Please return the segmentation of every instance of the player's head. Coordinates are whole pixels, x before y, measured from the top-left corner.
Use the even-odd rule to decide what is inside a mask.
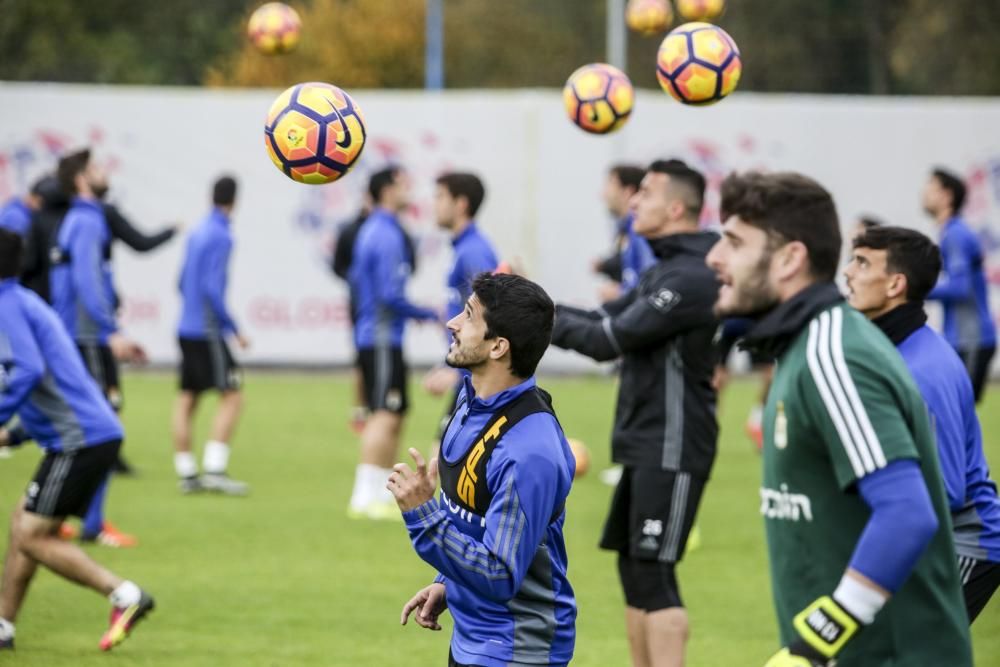
[[[230,211],[234,208],[235,204],[238,186],[235,178],[229,175],[223,175],[215,181],[213,185],[212,196],[213,205],[226,211]]]
[[[90,149],[84,149],[63,156],[58,163],[57,174],[60,186],[67,196],[77,195],[82,197],[99,198],[103,197],[108,189],[108,181],[106,173],[91,157]]]
[[[24,198],[25,203],[31,210],[36,211],[41,209],[44,204],[44,197],[45,189],[51,177],[48,173],[35,181],[31,186],[27,194]]]
[[[922,196],[922,203],[925,210],[929,215],[943,222],[955,215],[962,209],[966,198],[966,187],[963,181],[952,172],[941,168],[934,168],[925,185]]]
[[[410,183],[406,172],[398,166],[392,166],[375,173],[371,177],[369,183],[369,193],[375,206],[382,207],[394,212],[399,212],[405,209],[409,202]]]
[[[543,289],[532,281],[517,275],[483,273],[474,279],[470,296],[463,311],[447,323],[454,339],[446,359],[450,366],[478,372],[506,373],[524,380],[532,375],[550,343],[555,311],[553,302]]]
[[[22,265],[22,260],[23,242],[20,235],[10,230],[0,228],[0,280],[4,280],[17,277],[20,273]]]
[[[435,214],[438,226],[444,229],[456,230],[475,217],[485,197],[485,190],[482,182],[475,174],[463,172],[448,172],[438,177],[436,181],[435,204]]]
[[[884,226],[872,228],[854,240],[851,260],[845,269],[850,304],[871,319],[878,317],[907,302],[913,301],[922,302],[936,283],[941,267],[941,259],[938,247],[926,236],[912,229]]]
[[[841,252],[841,238],[836,210],[831,195],[817,182],[801,174],[748,172],[743,174],[732,174],[723,182],[721,210],[724,223],[723,236],[710,252],[706,261],[716,271],[722,284],[715,307],[718,316],[754,315],[764,313],[815,282],[828,282],[834,280]]]
[[[852,240],[857,238],[869,230],[878,227],[885,226],[885,223],[880,219],[870,215],[865,214],[858,217],[855,222],[851,237]]]
[[[645,174],[645,170],[640,167],[629,164],[619,164],[614,166],[609,170],[602,195],[608,211],[614,218],[619,219],[625,216],[629,210],[630,201],[637,191]]]
[[[705,182],[703,175],[680,160],[656,160],[647,169],[637,192],[630,202],[634,215],[633,230],[645,238],[656,238],[674,233],[697,230],[704,198]]]

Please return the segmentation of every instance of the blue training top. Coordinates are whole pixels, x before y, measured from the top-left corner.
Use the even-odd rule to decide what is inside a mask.
[[[1000,503],[996,485],[990,478],[982,444],[980,425],[976,414],[972,387],[966,370],[960,359],[941,336],[925,325],[915,331],[899,345],[898,349],[915,380],[931,416],[936,435],[940,462],[952,516],[956,549],[958,555],[1000,563]]]
[[[385,208],[377,207],[362,225],[355,242],[353,259],[349,273],[349,281],[356,303],[355,342],[357,349],[369,349],[377,347],[401,347],[406,319],[437,320],[437,314],[432,310],[416,306],[407,299],[405,291],[412,269],[412,261],[402,228],[396,216]]]
[[[53,452],[68,451],[122,439],[123,431],[119,421],[96,383],[85,368],[80,354],[53,310],[33,292],[20,286],[14,279],[0,281],[0,426],[18,414],[26,431],[43,449]]]
[[[996,343],[996,330],[990,311],[982,248],[979,239],[960,217],[955,216],[944,225],[940,239],[940,245],[943,267],[943,275],[927,298],[942,302],[944,314],[944,335],[953,347],[961,351],[993,347]]]
[[[463,311],[465,303],[471,294],[471,286],[473,279],[481,273],[495,270],[499,262],[495,252],[489,241],[479,230],[473,221],[462,233],[452,240],[454,255],[452,267],[448,274],[446,282],[448,293],[447,319],[451,319]]]
[[[50,287],[53,306],[72,338],[78,343],[106,343],[109,336],[117,330],[114,308],[114,295],[110,267],[106,259],[106,248],[111,240],[110,233],[102,207],[99,201],[74,197],[70,208],[59,230],[57,244],[61,258],[50,271]]]
[[[238,328],[226,305],[226,294],[228,282],[228,267],[233,245],[229,218],[220,208],[214,208],[207,217],[202,220],[189,237],[179,283],[182,300],[182,308],[178,334],[181,338],[202,340],[219,338],[237,333]]]
[[[571,661],[575,642],[576,601],[567,577],[567,557],[563,533],[565,512],[552,519],[570,491],[575,461],[557,419],[549,413],[536,413],[523,418],[501,437],[486,465],[486,483],[493,497],[483,517],[461,509],[443,495],[403,514],[413,545],[419,556],[440,573],[436,580],[445,584],[447,605],[455,622],[450,648],[457,662],[488,667],[506,667],[510,662],[561,666]],[[494,414],[523,393],[535,388],[534,377],[485,400],[475,397],[470,379],[466,379],[454,418],[442,440],[441,454],[447,462],[462,458]]]
[[[27,236],[31,226],[32,210],[19,198],[13,198],[0,209],[0,228],[9,230],[18,234],[23,238]]]
[[[630,212],[620,223],[624,234],[624,242],[621,248],[622,278],[621,286],[623,294],[630,291],[637,285],[642,274],[651,266],[656,263],[656,258],[647,240],[633,230],[633,217]]]

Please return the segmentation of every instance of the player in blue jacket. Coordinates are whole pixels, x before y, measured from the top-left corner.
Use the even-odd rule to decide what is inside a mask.
[[[39,193],[39,186],[42,180],[38,180],[25,196],[12,198],[0,208],[0,229],[5,229],[15,232],[25,239],[29,236],[32,223],[32,215],[42,206],[42,199]]]
[[[983,249],[978,237],[967,225],[960,215],[966,196],[966,185],[957,176],[943,169],[934,169],[923,191],[923,207],[941,228],[939,243],[944,273],[926,298],[942,302],[944,313],[944,336],[960,356],[971,379],[976,401],[980,400],[996,346],[996,330],[990,310],[988,285],[985,273]]]
[[[446,316],[448,320],[461,313],[471,293],[472,280],[481,273],[494,271],[498,265],[498,258],[492,245],[476,223],[475,218],[485,197],[485,189],[480,179],[472,173],[452,172],[442,175],[437,180],[435,200],[435,214],[438,226],[450,234],[454,251],[452,264],[446,277],[446,285],[448,297]],[[441,396],[450,390],[454,390],[454,398],[448,403],[445,423],[450,416],[461,387],[461,376],[467,375],[445,365],[434,369],[425,377],[424,386],[432,395]]]
[[[231,218],[236,199],[237,184],[234,178],[224,175],[213,184],[213,209],[192,232],[188,240],[179,286],[183,302],[178,332],[181,353],[180,390],[173,414],[174,461],[181,491],[185,494],[203,490],[243,496],[249,491],[247,483],[230,478],[227,474],[231,442],[242,408],[242,373],[225,340],[233,337],[242,350],[249,347],[249,340],[241,334],[227,306],[228,274],[233,244]],[[197,461],[192,451],[192,428],[199,400],[206,390],[218,390],[220,398],[210,435],[203,452],[203,473],[199,478]]]
[[[30,437],[36,440],[46,454],[13,515],[0,589],[0,650],[14,648],[15,622],[38,564],[69,580],[106,595],[112,603],[111,626],[100,642],[101,649],[108,650],[123,641],[134,626],[153,608],[153,600],[134,583],[122,579],[91,560],[76,544],[59,539],[59,527],[67,515],[83,516],[97,490],[104,485],[124,438],[121,424],[83,364],[78,351],[54,312],[36,295],[16,282],[21,263],[22,238],[9,230],[0,230],[0,427],[16,414]]]
[[[850,303],[871,319],[895,344],[914,378],[927,406],[936,435],[942,473],[951,511],[955,544],[965,600],[970,622],[976,618],[1000,584],[1000,501],[995,483],[990,479],[970,381],[959,358],[944,339],[925,324],[924,300],[934,285],[941,265],[940,253],[931,240],[916,231],[895,227],[876,227],[868,230],[855,239],[852,259],[845,272],[850,293]]]
[[[78,348],[86,367],[112,406],[116,407],[119,382],[117,360],[143,362],[146,355],[142,348],[119,332],[110,265],[106,259],[111,238],[102,205],[96,194],[107,185],[106,173],[92,160],[89,149],[65,155],[59,162],[57,174],[62,190],[72,196],[69,209],[59,229],[52,255],[52,267],[50,271],[50,287],[53,306]],[[120,532],[104,519],[105,485],[96,493],[91,507],[82,524],[81,537],[115,547],[135,546],[135,537]]]
[[[361,452],[348,512],[349,518],[398,520],[398,513],[385,485],[398,454],[398,445],[404,417],[408,407],[407,388],[408,371],[403,352],[404,331],[407,320],[438,321],[438,315],[435,311],[415,305],[405,295],[414,260],[398,217],[407,206],[410,184],[408,175],[397,166],[373,174],[369,190],[375,207],[358,232],[348,279],[356,303],[355,340],[369,415],[361,435]]]
[[[519,276],[484,274],[475,280],[464,311],[447,323],[454,339],[447,358],[449,365],[470,371],[453,417],[441,443],[440,458],[431,460],[429,469],[416,449],[409,450],[418,468],[397,464],[388,484],[400,507],[416,553],[439,572],[434,583],[418,592],[402,609],[402,624],[414,613],[419,626],[440,631],[439,617],[447,608],[454,619],[449,666],[567,665],[572,658],[575,639],[576,603],[567,575],[567,557],[563,533],[566,501],[576,464],[547,394],[535,385],[534,372],[549,343],[554,319],[554,304],[541,287]],[[441,480],[440,498],[434,498],[437,477]]]
[[[657,261],[648,242],[633,229],[633,216],[629,209],[630,201],[638,190],[646,170],[634,165],[618,164],[609,170],[602,196],[608,211],[615,221],[615,237],[614,250],[611,255],[594,263],[595,271],[606,276],[613,281],[602,286],[599,295],[601,302],[611,301],[632,290],[638,283],[642,273]]]

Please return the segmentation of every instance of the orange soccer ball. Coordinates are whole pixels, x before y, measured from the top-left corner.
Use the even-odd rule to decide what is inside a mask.
[[[678,13],[687,21],[710,21],[719,17],[725,10],[725,0],[676,0]]]
[[[296,10],[280,2],[269,2],[259,7],[251,16],[248,26],[248,37],[257,49],[265,55],[273,55],[291,52],[298,44],[301,28],[301,22]]]
[[[742,70],[742,64],[740,52],[735,42],[723,29],[709,23],[694,22],[682,25],[672,30],[662,42],[657,55],[657,78],[663,90],[676,100],[688,105],[708,105],[716,103],[731,93],[737,86]]]
[[[574,477],[576,479],[583,477],[589,469],[590,465],[590,457],[589,450],[583,442],[574,438],[568,438],[567,441],[576,461],[576,467]]]
[[[571,121],[586,132],[596,134],[607,134],[620,128],[628,119],[634,104],[635,93],[629,78],[620,70],[608,64],[596,63],[582,66],[569,77],[563,89],[563,99],[566,112]]]
[[[661,33],[667,29],[673,20],[673,12],[671,6],[667,0],[630,0],[626,9],[626,23],[630,29],[644,36],[649,36]]]

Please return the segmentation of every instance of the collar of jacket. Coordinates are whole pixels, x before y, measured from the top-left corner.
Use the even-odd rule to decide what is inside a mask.
[[[830,282],[812,284],[788,300],[759,317],[742,342],[741,347],[759,355],[775,359],[779,358],[798,334],[816,314],[834,304],[844,300],[835,284]]]
[[[533,389],[537,385],[534,375],[519,384],[484,399],[477,397],[471,380],[471,376],[467,375],[463,379],[465,395],[469,399],[469,412],[494,412],[529,390]]]
[[[927,316],[924,310],[922,301],[907,302],[872,320],[873,323],[887,335],[895,346],[899,345],[914,332],[925,324],[927,320]]]
[[[648,239],[648,243],[657,258],[663,260],[682,254],[691,254],[704,257],[718,240],[719,236],[715,232],[701,231],[694,232],[671,234],[653,239]]]
[[[84,208],[103,213],[103,209],[100,201],[96,198],[84,197],[74,195],[71,200],[71,206]]]
[[[452,239],[452,243],[453,247],[457,247],[461,243],[467,239],[471,238],[477,234],[476,224],[475,220],[471,220],[463,231]]]

